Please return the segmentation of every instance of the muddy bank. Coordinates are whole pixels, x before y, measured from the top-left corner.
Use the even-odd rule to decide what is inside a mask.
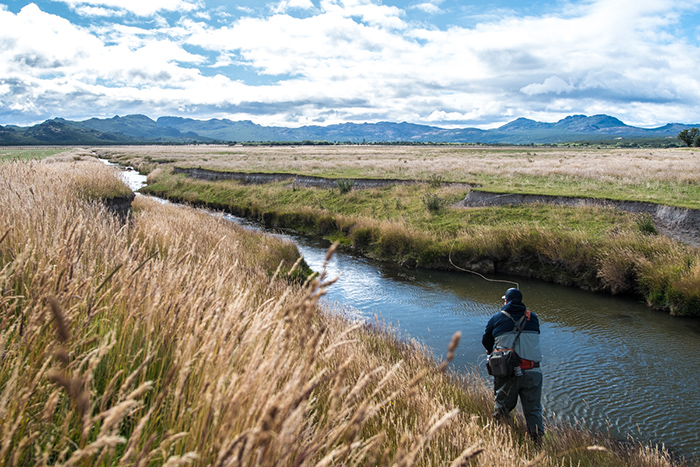
[[[659,231],[664,234],[679,241],[696,247],[700,246],[700,210],[668,206],[645,202],[627,201],[559,196],[503,193],[498,193],[472,189],[464,200],[456,204],[457,207],[476,207],[514,205],[518,204],[539,203],[573,206],[608,206],[634,213],[643,213],[652,216]]]
[[[339,179],[283,173],[253,173],[218,171],[200,168],[193,168],[173,167],[173,174],[184,174],[190,177],[209,181],[224,180],[237,180],[249,184],[260,184],[284,181],[288,181],[295,186],[301,187],[330,188],[338,188],[338,180],[346,180],[353,183],[353,188],[375,188],[396,185],[415,185],[429,182],[421,180],[389,179],[377,179],[357,178]],[[459,186],[468,187],[471,185],[460,183],[442,182],[446,186]]]
[[[128,195],[104,199],[100,199],[100,202],[106,206],[110,212],[111,212],[123,222],[127,220],[130,213],[132,203],[135,197],[134,192]]]

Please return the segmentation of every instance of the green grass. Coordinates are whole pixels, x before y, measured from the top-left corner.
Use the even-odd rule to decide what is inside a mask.
[[[443,182],[465,183],[487,191],[503,193],[533,194],[628,201],[640,201],[687,208],[700,209],[700,184],[688,181],[684,182],[653,180],[638,181],[620,180],[613,181],[567,175],[549,175],[545,176],[523,175],[499,175],[476,173],[472,174],[461,172],[449,174],[443,176],[427,172],[420,178],[435,189],[435,178],[439,176]],[[313,175],[341,181],[366,178],[375,179],[395,178],[401,180],[410,180],[410,175],[399,170],[390,172],[357,168],[336,168],[310,173],[297,173],[290,169],[288,173],[296,175]],[[276,170],[255,170],[261,173],[280,173]],[[206,167],[209,170],[225,172],[227,170]]]
[[[504,176],[479,174],[470,177],[469,182],[483,190],[504,193],[535,194],[630,201],[640,201],[666,205],[696,209],[700,209],[700,184],[691,182],[683,183],[666,181],[652,180],[635,182],[618,180],[614,181],[606,181],[580,177],[558,175],[505,177]]]
[[[171,147],[95,149],[104,157],[147,171],[165,163],[218,171],[274,173],[290,173],[341,179],[359,178],[424,180],[435,188],[442,181],[468,183],[486,190],[521,193],[587,197],[634,201],[644,201],[683,207],[700,208],[700,173],[697,148],[637,149],[602,147],[493,147],[450,145],[393,146],[340,146],[325,147],[293,147],[179,148]]]
[[[16,148],[4,147],[0,149],[0,162],[15,160],[21,160],[44,159],[66,151],[66,148]]]
[[[655,234],[641,216],[605,207],[581,207],[542,205],[526,205],[465,209],[448,207],[465,196],[464,190],[453,188],[432,189],[429,185],[393,186],[340,194],[337,189],[316,189],[294,188],[283,182],[261,185],[245,185],[231,181],[206,182],[162,172],[149,186],[146,191],[162,196],[212,208],[259,220],[268,226],[290,228],[350,245],[363,254],[384,260],[428,268],[453,269],[453,262],[463,268],[484,268],[481,272],[499,272],[520,274],[566,285],[618,294],[629,294],[645,300],[651,305],[678,315],[700,315],[700,251]],[[428,209],[423,201],[427,195],[436,195],[445,201],[445,206],[437,210]]]
[[[230,181],[209,182],[165,175],[161,177],[146,190],[166,194],[194,202],[206,203],[212,206],[246,206],[265,212],[293,210],[297,211],[303,208],[317,209],[344,216],[358,216],[377,220],[400,221],[420,230],[436,234],[454,235],[473,225],[488,227],[500,227],[512,225],[547,228],[556,231],[581,231],[594,238],[598,238],[614,230],[633,229],[636,224],[636,216],[609,208],[581,208],[565,206],[535,205],[504,206],[473,209],[456,209],[448,207],[467,196],[468,190],[450,188],[434,189],[426,185],[399,186],[395,185],[381,188],[356,190],[343,195],[332,189],[289,188],[287,182],[282,182],[260,185],[245,185]],[[427,195],[437,195],[444,201],[445,207],[436,211],[429,210],[421,199]]]

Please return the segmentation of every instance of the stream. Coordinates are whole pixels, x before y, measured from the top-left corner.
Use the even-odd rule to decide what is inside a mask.
[[[518,282],[528,308],[537,314],[541,323],[542,369],[544,375],[543,404],[546,419],[605,431],[621,439],[633,438],[645,442],[662,443],[674,453],[696,461],[700,460],[700,404],[697,400],[700,380],[700,320],[677,317],[653,310],[636,300],[593,293],[514,276],[492,278]],[[390,325],[403,338],[412,338],[424,344],[438,360],[444,359],[452,334],[461,330],[462,338],[450,367],[455,371],[476,371],[488,379],[481,338],[486,322],[502,305],[501,296],[510,285],[486,281],[477,276],[465,273],[403,268],[394,264],[374,261],[341,248],[330,262],[328,269],[330,277],[340,276],[323,300],[333,309],[341,310],[352,318],[373,322],[376,318]],[[329,242],[315,238],[283,233],[294,242],[310,267],[317,272],[321,269]],[[145,181],[145,177],[132,170],[122,173],[136,191]],[[225,214],[230,221],[261,229],[257,224]]]

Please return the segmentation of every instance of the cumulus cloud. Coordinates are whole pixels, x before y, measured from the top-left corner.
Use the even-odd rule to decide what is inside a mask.
[[[73,108],[80,103],[86,104],[82,113],[112,105],[112,97],[132,95],[134,100],[139,100],[138,93],[129,94],[140,89],[179,87],[184,88],[202,78],[198,70],[183,67],[182,63],[198,63],[201,58],[186,51],[171,41],[153,39],[131,47],[125,44],[107,45],[94,35],[62,18],[42,12],[36,5],[29,4],[16,15],[6,11],[0,11],[0,43],[13,45],[0,48],[0,85],[11,86],[13,90],[11,99],[2,100],[9,108],[23,112],[33,112],[39,115],[56,115],[61,109]],[[88,96],[101,96],[92,100]]]
[[[575,88],[573,86],[557,76],[548,77],[543,83],[536,83],[530,84],[522,88],[521,91],[526,94],[532,96],[531,95],[552,93],[559,94],[571,91]]]
[[[437,122],[456,121],[458,122],[468,120],[474,116],[459,112],[446,112],[442,110],[434,110],[426,119],[426,121],[431,122]]]
[[[505,16],[469,26],[427,27],[410,16],[442,5],[437,1],[418,3],[405,10],[373,0],[274,0],[261,14],[231,6],[236,19],[204,14],[193,0],[157,0],[150,2],[107,0],[60,0],[98,19],[83,27],[30,4],[15,15],[0,5],[0,91],[0,114],[39,115],[64,111],[113,114],[123,109],[157,115],[199,112],[199,117],[253,118],[257,123],[274,124],[332,123],[386,120],[465,126],[493,126],[521,116],[553,121],[572,113],[610,113],[629,123],[676,120],[700,121],[700,78],[696,71],[700,58],[699,45],[672,34],[689,5],[700,5],[700,0],[682,3],[676,0],[603,0],[567,3],[566,10],[539,16]],[[140,23],[107,16],[111,11],[146,16],[185,6],[192,12],[171,23],[156,14]]]

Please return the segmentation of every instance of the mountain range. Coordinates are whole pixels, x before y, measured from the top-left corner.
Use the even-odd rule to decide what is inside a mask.
[[[25,127],[10,125],[0,126],[0,145],[61,145],[162,144],[256,142],[281,142],[396,143],[400,142],[423,143],[543,144],[551,144],[586,140],[592,141],[651,138],[669,140],[669,144],[676,144],[678,132],[700,125],[672,123],[656,128],[647,129],[627,125],[618,119],[607,115],[573,115],[554,123],[545,123],[523,118],[519,118],[495,129],[485,130],[474,128],[448,129],[417,124],[384,122],[359,124],[349,123],[324,126],[305,126],[297,128],[262,126],[249,121],[233,121],[226,119],[197,120],[189,118],[163,116],[155,120],[143,115],[129,115],[103,119],[93,118],[81,122],[55,118],[33,126]]]

